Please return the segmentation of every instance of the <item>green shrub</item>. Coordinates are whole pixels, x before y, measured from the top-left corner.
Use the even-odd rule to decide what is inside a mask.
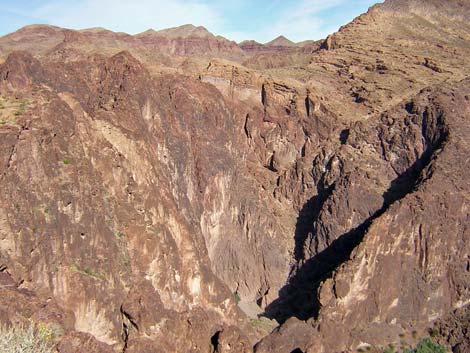
[[[425,338],[418,344],[417,348],[413,349],[409,349],[405,350],[405,353],[446,353],[447,351],[445,348],[439,345],[434,343],[430,338]]]
[[[88,267],[82,268],[78,267],[76,264],[72,264],[70,268],[71,271],[74,272],[79,273],[83,275],[86,275],[93,278],[98,280],[101,281],[105,280],[105,277],[101,274],[93,269]]]
[[[64,159],[63,162],[64,165],[68,165],[72,162],[68,159]]]
[[[253,328],[257,330],[264,331],[262,332],[268,333],[272,331],[276,325],[275,323],[267,318],[263,317],[259,317],[255,319],[250,319],[250,323]]]
[[[14,326],[8,328],[4,326],[0,326],[0,349],[2,353],[53,353],[52,332],[47,327],[31,325],[27,328],[20,326]]]
[[[240,303],[241,299],[238,293],[236,292],[232,293],[234,294],[234,299],[237,304]]]
[[[432,337],[436,337],[438,335],[438,331],[435,329],[431,328],[430,330],[429,328],[429,335]]]
[[[28,102],[22,101],[24,102],[21,102],[18,108],[14,113],[14,115],[18,117],[19,116],[23,115],[27,110],[29,105]]]

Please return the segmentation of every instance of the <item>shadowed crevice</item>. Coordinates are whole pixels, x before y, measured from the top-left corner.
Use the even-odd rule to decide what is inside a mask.
[[[213,348],[212,352],[217,352],[219,348],[219,339],[221,331],[217,331],[211,338],[211,344]]]
[[[294,257],[297,263],[305,260],[305,251],[304,246],[309,234],[311,234],[313,230],[315,220],[317,219],[324,204],[328,198],[333,193],[335,185],[332,185],[325,189],[318,187],[318,195],[308,200],[302,208],[297,219],[294,238],[295,240]],[[320,181],[319,186],[324,182]]]
[[[274,319],[281,324],[291,317],[295,317],[301,320],[307,320],[311,318],[317,319],[321,304],[318,297],[318,290],[322,282],[327,279],[344,263],[349,260],[352,252],[361,242],[374,220],[383,215],[393,204],[412,192],[422,181],[421,176],[424,169],[429,166],[433,158],[441,151],[448,139],[448,131],[444,123],[442,113],[430,124],[430,116],[426,111],[423,115],[423,126],[434,125],[431,132],[423,127],[423,134],[427,142],[427,147],[424,153],[407,170],[392,181],[389,188],[383,195],[383,205],[359,225],[338,237],[331,245],[313,257],[303,262],[303,251],[306,238],[313,229],[313,223],[318,216],[322,206],[328,196],[324,194],[324,198],[315,197],[307,202],[299,215],[295,235],[295,249],[294,254],[297,262],[303,263],[279,293],[279,297],[266,308],[264,315],[270,319]]]

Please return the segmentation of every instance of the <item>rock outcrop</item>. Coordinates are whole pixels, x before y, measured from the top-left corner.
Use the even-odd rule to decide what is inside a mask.
[[[29,26],[0,39],[0,324],[10,325],[32,321],[51,328],[58,352],[230,352],[239,353],[348,352],[411,343],[428,334],[457,353],[468,351],[469,266],[468,201],[470,185],[466,177],[470,110],[470,27],[465,20],[470,10],[469,1],[418,1],[386,0],[321,42],[293,43],[281,37],[265,45],[251,41],[238,44],[191,25],[133,36],[97,28],[77,31],[48,26]]]

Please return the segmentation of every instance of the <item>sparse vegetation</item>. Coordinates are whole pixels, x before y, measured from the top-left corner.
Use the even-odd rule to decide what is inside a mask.
[[[72,264],[71,267],[71,271],[74,272],[89,276],[90,277],[94,278],[101,281],[104,280],[104,276],[103,275],[88,267],[82,268],[84,269],[79,268],[76,264]]]
[[[9,123],[12,124],[16,123],[16,118],[24,114],[28,109],[30,103],[25,100],[20,100],[16,99],[16,100],[4,98],[5,97],[0,97],[0,126],[4,125]]]
[[[429,330],[429,335],[433,338],[437,336],[438,332],[436,329],[432,328],[430,329]]]
[[[121,261],[123,265],[123,266],[128,267],[130,266],[131,262],[129,256],[127,254],[123,254],[121,257]]]
[[[389,344],[386,349],[378,349],[377,352],[386,353],[396,353],[400,352],[407,353],[446,353],[447,351],[445,348],[433,342],[431,338],[423,338],[419,343],[415,349],[403,342],[400,347],[396,349],[393,344]]]
[[[17,109],[14,113],[14,115],[18,117],[19,116],[23,115],[26,111],[28,107],[28,103],[26,101],[22,101],[19,105]]]
[[[68,159],[64,159],[63,162],[64,165],[68,165],[72,162]]]
[[[0,348],[2,353],[53,353],[53,335],[52,330],[44,326],[31,324],[29,327],[19,326],[5,327],[7,326],[0,326]]]
[[[124,233],[120,231],[114,231],[114,235],[117,241],[117,244],[120,250],[120,261],[123,266],[128,270],[131,265],[131,260],[128,252],[127,245],[127,241],[125,233]]]
[[[233,295],[234,295],[234,299],[237,304],[240,303],[241,299],[238,293],[239,292],[234,292]]]
[[[418,345],[415,349],[408,349],[403,352],[405,353],[446,353],[447,351],[445,348],[435,343],[429,338],[424,338]]]
[[[272,321],[265,317],[259,317],[255,319],[250,319],[250,323],[253,328],[257,330],[261,331],[265,333],[268,333],[272,331],[276,325]]]
[[[425,338],[420,341],[418,345],[414,348],[406,343],[402,342],[398,348],[394,344],[390,344],[386,347],[379,347],[367,345],[363,345],[356,348],[356,352],[368,352],[368,351],[376,353],[446,353],[447,351],[445,348],[433,342],[431,338]]]

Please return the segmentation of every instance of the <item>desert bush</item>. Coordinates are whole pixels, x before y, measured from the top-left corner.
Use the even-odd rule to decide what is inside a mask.
[[[425,338],[418,344],[417,348],[405,350],[405,353],[446,353],[447,351],[445,348],[439,345],[434,343],[430,338]]]
[[[11,326],[13,327],[0,326],[0,351],[3,353],[50,353],[54,352],[53,345],[52,331],[47,328],[40,325],[36,326],[32,324],[28,327],[22,326]]]
[[[15,116],[17,117],[23,115],[27,110],[29,105],[28,102],[22,101],[24,102],[21,102],[17,109],[14,113]]]

